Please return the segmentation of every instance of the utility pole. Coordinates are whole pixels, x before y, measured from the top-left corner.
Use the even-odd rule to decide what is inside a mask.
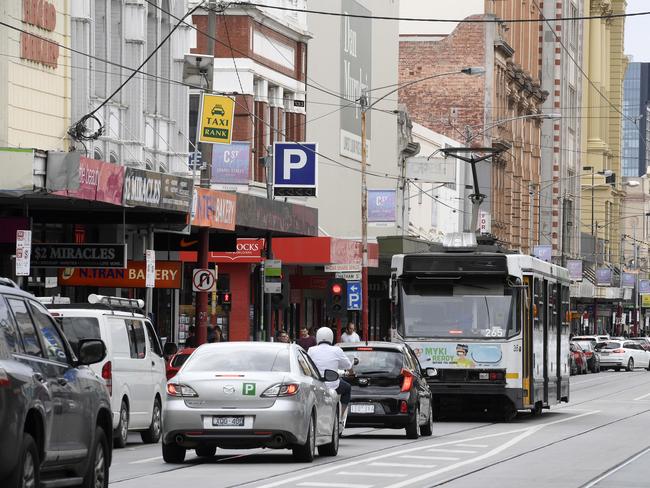
[[[208,291],[196,292],[196,307],[195,318],[197,342],[199,346],[207,341],[208,313]],[[202,269],[208,269],[209,263],[209,227],[200,227],[199,232],[198,267]],[[201,143],[202,163],[206,167],[201,172],[200,186],[203,188],[210,188],[211,172],[212,146],[208,143]],[[216,0],[209,0],[208,9],[208,32],[210,36],[216,37]],[[214,56],[214,40],[209,38],[207,42],[208,47],[206,55]],[[207,83],[206,92],[212,92],[212,75],[207,78]]]
[[[367,165],[366,136],[366,113],[368,102],[367,96],[364,90],[360,98],[361,115],[361,199],[362,255],[362,329],[362,337],[368,341],[369,324],[368,323],[368,296],[369,292],[368,285],[368,245],[367,226],[368,220],[367,197],[367,175],[366,177]]]

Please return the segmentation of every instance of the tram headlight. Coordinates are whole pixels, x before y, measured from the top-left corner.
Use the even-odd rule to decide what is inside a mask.
[[[426,376],[429,377],[436,377],[438,374],[438,372],[436,368],[426,368]]]

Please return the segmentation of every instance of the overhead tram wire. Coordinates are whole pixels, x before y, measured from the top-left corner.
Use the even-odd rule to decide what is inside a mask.
[[[247,6],[302,13],[308,13],[329,16],[355,18],[373,20],[383,20],[413,22],[448,23],[525,23],[540,22],[542,19],[488,19],[484,18],[480,19],[451,19],[429,18],[399,17],[355,14],[339,12],[323,11],[270,5],[251,2],[239,2],[235,5],[242,6]],[[553,20],[565,21],[569,21],[599,19],[607,19],[650,15],[650,11],[594,16],[565,17]]]

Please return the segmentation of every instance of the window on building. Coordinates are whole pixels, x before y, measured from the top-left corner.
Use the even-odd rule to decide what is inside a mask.
[[[109,85],[111,93],[121,84],[121,69],[118,65],[122,65],[122,47],[123,33],[122,10],[122,0],[111,0],[111,10],[110,15],[111,21],[109,26],[110,34],[110,61],[112,62],[110,70]],[[121,101],[121,92],[118,92],[113,99],[116,103]]]
[[[158,82],[156,77],[157,73],[157,54],[150,59],[146,65],[146,72],[149,76],[146,77],[146,104],[145,111],[149,113],[157,113],[157,86]],[[148,55],[157,46],[158,34],[157,9],[149,4],[147,16],[147,30],[145,51]]]
[[[95,90],[94,95],[100,98],[106,98],[106,76],[107,64],[99,59],[107,59],[107,20],[106,11],[107,9],[106,0],[95,0],[94,33],[94,53],[96,57],[92,62],[94,69],[94,86]]]
[[[96,160],[103,160],[103,156],[101,151],[99,148],[95,148],[93,154],[93,158]]]
[[[160,91],[161,91],[159,107],[159,112],[163,115],[168,117],[170,114],[171,97],[170,96],[170,83],[165,80],[171,79],[171,39],[163,44],[160,50],[160,62],[161,70],[160,75],[162,79],[160,85]],[[170,15],[161,12],[161,27],[160,40],[164,39],[170,33]],[[169,0],[163,0],[162,5],[162,9],[166,12],[170,12],[170,4]]]

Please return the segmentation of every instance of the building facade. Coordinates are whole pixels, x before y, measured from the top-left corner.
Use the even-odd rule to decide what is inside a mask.
[[[622,120],[622,151],[621,155],[622,175],[626,177],[642,176],[646,173],[649,160],[648,143],[648,131],[650,131],[650,125],[647,120],[650,108],[650,63],[630,62],[626,68],[623,90],[623,110],[624,116]]]

